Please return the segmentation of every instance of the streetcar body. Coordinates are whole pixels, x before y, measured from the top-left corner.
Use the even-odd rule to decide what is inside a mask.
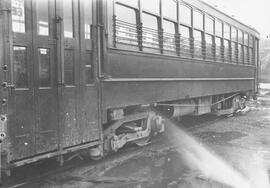
[[[153,6],[153,1],[97,0],[50,0],[46,1],[30,0],[0,0],[0,55],[2,71],[0,75],[1,89],[0,96],[2,101],[1,114],[1,168],[6,169],[38,161],[46,158],[63,155],[70,152],[76,152],[86,149],[98,148],[99,154],[103,155],[105,148],[116,150],[126,144],[120,135],[136,143],[136,138],[141,139],[140,135],[147,135],[151,134],[139,125],[145,117],[150,124],[150,119],[161,120],[150,111],[154,110],[164,113],[171,110],[171,116],[199,115],[225,108],[231,108],[232,100],[225,105],[212,105],[217,101],[231,95],[241,95],[252,96],[258,92],[258,49],[259,35],[256,30],[198,0],[175,1],[159,0]],[[125,136],[123,132],[118,130],[122,125],[131,132]],[[183,104],[183,108],[171,108],[174,104]],[[157,122],[158,131],[163,130]],[[134,133],[137,130],[145,132]]]

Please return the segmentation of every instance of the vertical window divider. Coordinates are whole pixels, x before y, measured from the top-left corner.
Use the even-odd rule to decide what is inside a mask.
[[[180,10],[181,12],[180,7],[180,1],[177,1],[177,27],[174,29],[176,29],[175,38],[176,52],[177,56],[180,56],[180,40],[181,36],[180,31]]]
[[[231,62],[231,58],[230,58],[232,55],[232,51],[231,47],[232,41],[232,28],[229,24],[229,33],[230,31],[229,38],[229,47],[228,45],[229,53],[229,59]]]
[[[163,28],[160,28],[158,32],[158,39],[159,43],[160,53],[163,54],[164,52],[164,48],[163,50],[164,41],[163,43],[164,39],[164,36],[163,38],[164,33]]]
[[[164,42],[164,37],[163,22],[163,13],[162,0],[159,0],[159,9],[160,13],[159,11],[160,14],[159,19],[158,34],[158,38],[160,50],[160,53],[162,54],[164,53],[163,44],[164,46],[163,40]]]
[[[225,23],[221,22],[222,29],[221,34],[221,38],[222,36],[221,40],[222,48],[222,52],[223,62],[225,62],[225,51],[224,38],[224,24]]]
[[[216,52],[217,54],[216,38],[217,38],[216,33],[216,19],[214,16],[213,21],[213,38],[214,36],[213,45],[213,55],[214,53],[213,57],[214,59],[212,60],[217,61],[217,57]]]
[[[202,51],[203,59],[206,59],[206,47],[205,32],[205,13],[201,14],[203,15],[203,24],[202,39],[201,45],[202,47]]]
[[[236,53],[235,51],[236,55],[236,63],[239,64],[239,56],[238,58],[239,54],[238,47],[239,43],[238,45],[239,37],[239,30],[237,30],[237,34],[236,45]]]
[[[143,28],[142,19],[142,5],[141,1],[143,0],[138,0],[138,6],[139,10],[138,12],[137,31],[138,41],[139,51],[143,51],[143,31],[142,26]]]
[[[113,15],[113,47],[116,48],[116,16],[114,12]]]
[[[194,18],[193,12],[194,14],[193,8],[191,8],[191,21],[190,36],[190,45],[191,57],[194,58],[194,33],[193,35],[194,31],[194,20],[193,22]]]

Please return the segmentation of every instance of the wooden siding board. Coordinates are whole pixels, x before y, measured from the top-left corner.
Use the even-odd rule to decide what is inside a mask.
[[[124,82],[102,83],[103,93],[104,91],[103,100],[105,109],[111,108],[122,107],[133,105],[146,104],[164,101],[168,101],[173,100],[190,98],[213,95],[235,92],[253,90],[253,81],[249,80],[238,80],[236,81],[182,81],[160,82],[161,81],[153,82]]]
[[[254,78],[254,73],[255,67],[245,65],[237,64],[226,63],[216,62],[209,62],[201,60],[178,58],[180,57],[172,58],[164,57],[156,55],[149,55],[141,53],[108,53],[108,68],[106,74],[109,78]]]

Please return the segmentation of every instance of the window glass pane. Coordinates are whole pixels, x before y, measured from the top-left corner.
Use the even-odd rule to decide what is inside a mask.
[[[86,84],[90,84],[93,83],[94,77],[93,73],[92,60],[92,54],[89,52],[88,51],[85,55],[85,78]]]
[[[243,63],[243,54],[244,56],[243,51],[243,46],[240,44],[238,44],[238,57],[239,63]]]
[[[190,29],[191,28],[187,27],[180,25],[180,31],[181,37],[190,38]]]
[[[163,38],[164,42],[163,47],[164,45],[164,49],[168,50],[175,51],[175,23],[168,21],[164,20],[163,23],[163,28],[164,34]]]
[[[233,41],[237,41],[237,29],[233,27],[231,27],[231,38]]]
[[[205,37],[205,41],[207,44],[211,44],[212,46],[213,41],[213,37],[210,35],[206,34]]]
[[[221,38],[218,38],[218,36],[215,40],[215,44],[218,48],[219,47],[221,46]]]
[[[244,46],[244,60],[246,64],[249,64],[249,60],[248,47],[246,46]]]
[[[202,32],[200,31],[194,30],[193,35],[195,41],[197,41],[201,42],[202,40]]]
[[[213,59],[213,48],[212,43],[213,45],[213,39],[212,35],[210,35],[206,34],[205,37],[205,41],[206,45],[205,43],[206,51],[206,57],[209,59]]]
[[[225,61],[230,61],[231,52],[230,51],[230,41],[226,40],[224,40],[224,57]]]
[[[249,48],[249,61],[252,66],[254,64],[253,53],[253,48]]]
[[[159,44],[158,27],[157,19],[156,17],[149,14],[144,13],[142,14],[143,32],[143,45],[148,47],[159,48]]]
[[[215,35],[218,36],[222,37],[222,22],[221,22],[218,20],[216,20],[215,25]]]
[[[68,38],[73,38],[74,34],[73,36],[73,0],[65,0],[63,3],[64,19],[63,18],[64,26],[64,36]]]
[[[196,56],[198,58],[202,58],[202,32],[200,31],[195,30],[193,31],[194,43],[194,56]]]
[[[75,69],[74,64],[74,54],[73,50],[67,49],[65,49],[64,52],[64,83],[67,85],[74,85],[75,83],[75,76],[74,67]]]
[[[193,19],[194,19],[193,21],[194,27],[198,29],[203,30],[203,14],[200,12],[196,10],[194,10],[193,13]]]
[[[136,19],[136,15],[134,9],[128,8],[121,5],[116,4],[115,7],[116,21],[115,25],[115,29],[116,33],[115,34],[116,38],[116,42],[119,42],[128,44],[137,45],[137,32]]]
[[[154,13],[159,14],[159,7],[160,3],[159,0],[141,0],[142,5],[142,9],[147,10]]]
[[[248,34],[246,33],[244,33],[244,44],[247,45],[248,45]]]
[[[90,39],[91,35],[91,31],[92,17],[92,0],[84,0],[84,31],[85,39]]]
[[[229,39],[230,39],[230,26],[226,24],[224,24],[224,38]]]
[[[223,39],[216,37],[215,40],[216,51],[215,49],[216,53],[216,56],[217,60],[222,60],[222,56],[221,41]]]
[[[135,24],[136,24],[136,15],[134,10],[130,8],[128,8],[124,6],[116,4],[115,7],[115,11],[116,19],[119,20],[130,23]]]
[[[40,1],[36,1],[37,5],[37,26],[38,34],[41,35],[49,35],[49,7],[48,0],[38,0]]]
[[[214,21],[211,17],[207,16],[205,18],[205,31],[208,33],[213,34],[214,26]]]
[[[177,4],[175,0],[163,0],[162,5],[163,11],[163,15],[168,18],[175,20],[177,20]]]
[[[180,18],[180,22],[184,24],[191,25],[191,8],[186,6],[182,4],[180,4],[180,8],[179,12]]]
[[[120,2],[127,5],[131,5],[132,7],[136,7],[137,9],[138,5],[138,0],[117,0],[117,2]]]
[[[237,43],[236,42],[232,42],[232,60],[235,62],[237,62],[238,55],[236,54],[238,54],[237,51]]]
[[[13,32],[25,33],[25,1],[23,0],[13,0],[11,1],[12,11],[12,28]]]
[[[253,47],[253,36],[251,35],[249,35],[249,46]]]
[[[14,78],[15,84],[17,88],[28,88],[28,73],[27,56],[27,52],[26,47],[13,46],[13,56],[14,74]]]
[[[191,48],[190,41],[190,29],[191,28],[180,25],[180,35],[181,33],[180,42],[180,48],[181,56],[190,57],[191,55],[190,46]]]
[[[38,51],[39,70],[39,82],[40,87],[49,87],[51,85],[50,82],[50,53],[49,49],[39,48]]]
[[[243,32],[242,31],[238,31],[238,42],[242,44],[243,44]]]
[[[163,23],[163,30],[165,33],[169,33],[174,35],[175,33],[175,26],[174,22],[172,22],[164,20]]]
[[[224,40],[224,58],[226,61],[230,61],[230,42],[228,40]]]
[[[156,17],[149,14],[143,13],[142,15],[142,19],[143,27],[146,27],[151,29],[158,30],[157,18]]]

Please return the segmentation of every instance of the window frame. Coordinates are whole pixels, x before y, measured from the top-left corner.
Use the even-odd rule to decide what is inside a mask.
[[[165,47],[166,43],[165,45],[165,39],[163,38],[167,37],[164,35],[168,35],[166,36],[170,37],[169,35],[173,36],[173,42],[174,44],[172,45],[168,45],[174,48],[172,49],[175,49],[170,52],[177,53],[178,53],[177,39],[178,31],[177,24],[178,23],[172,20],[170,20],[164,17],[162,21],[162,28],[163,26],[162,30],[163,34],[162,39],[163,39],[162,44],[162,49],[165,53],[171,50],[167,50],[170,49]],[[174,33],[169,33],[164,31],[164,22],[169,22],[174,25]]]
[[[113,4],[113,24],[112,28],[113,32],[113,36],[112,40],[113,42],[113,46],[117,48],[121,48],[135,50],[140,50],[140,45],[139,34],[140,36],[139,27],[139,23],[138,17],[139,9],[123,3],[117,0]],[[134,40],[134,45],[132,41],[128,42],[119,42],[117,38],[118,37],[117,34],[117,19],[116,6],[120,6],[131,10],[133,11],[135,16],[135,20],[133,24],[135,23],[135,28],[136,32],[134,32],[136,40],[136,43]],[[129,40],[129,39],[130,38],[126,39]],[[124,20],[123,22],[125,22]]]
[[[156,52],[161,50],[160,47],[160,29],[161,31],[160,26],[160,16],[159,16],[155,14],[150,13],[152,12],[148,12],[144,10],[142,10],[141,15],[142,34],[142,47],[143,51],[149,51],[150,49],[150,52]],[[145,46],[144,36],[145,30],[148,30],[150,32],[154,32],[149,34],[156,34],[157,36],[156,40],[157,40],[156,46],[158,47],[152,47],[149,45],[150,46]],[[157,28],[156,33],[154,33],[155,29],[147,27],[146,28],[143,24],[143,14],[145,14],[156,18],[156,21],[157,25],[156,23]],[[154,44],[156,43],[151,43]]]
[[[193,34],[192,33],[192,27],[190,26],[188,26],[184,24],[179,24],[180,46],[180,56],[185,57],[191,57],[193,56],[192,52],[193,48],[192,41],[193,43],[192,38]],[[180,28],[185,28],[188,32],[189,37],[183,36],[181,31],[182,29]],[[185,42],[185,44],[182,43]]]
[[[213,61],[218,61],[220,60],[232,63],[243,62],[250,59],[250,55],[249,51],[253,50],[254,42],[251,42],[250,35],[245,29],[239,30],[241,29],[232,23],[234,22],[227,21],[200,9],[187,2],[175,0],[171,0],[171,4],[175,4],[175,10],[178,18],[168,16],[163,12],[166,10],[163,5],[167,0],[158,0],[159,4],[158,6],[159,12],[149,10],[140,3],[143,0],[138,0],[138,4],[132,3],[134,4],[128,3],[124,4],[125,1],[121,0],[115,0],[112,5],[118,4],[134,10],[136,18],[137,30],[137,42],[139,47],[139,51],[145,51],[145,49],[150,47],[143,45],[144,35],[144,27],[149,28],[147,25],[143,24],[143,14],[147,14],[156,18],[155,25],[155,31],[159,39],[155,39],[156,46],[148,52],[152,52],[162,54],[166,53],[166,41],[174,41],[170,39],[166,40],[168,33],[172,38],[174,34],[175,45],[171,48],[175,56],[176,55],[181,56],[181,48],[187,51],[187,47],[183,48],[183,39],[185,39],[185,43],[188,47],[192,58],[194,58],[196,45],[197,40],[201,44],[201,49],[202,53],[199,57],[205,59],[210,53],[210,41],[211,41]],[[181,27],[185,28],[184,33],[189,33],[189,38],[186,40],[186,36],[182,35],[182,31]],[[166,28],[164,28],[165,22],[169,22],[172,25],[168,25],[170,29],[166,33]],[[194,39],[195,33],[198,31],[201,35],[200,39]],[[243,37],[238,38],[238,31],[243,32]],[[173,33],[172,26],[173,24],[175,32]],[[228,47],[225,49],[225,40]],[[221,45],[217,46],[216,47],[216,42]],[[242,55],[244,58],[240,59]]]

